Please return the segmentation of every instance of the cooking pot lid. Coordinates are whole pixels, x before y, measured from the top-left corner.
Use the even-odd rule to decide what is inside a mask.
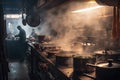
[[[61,51],[57,49],[52,50],[54,49],[49,49],[51,50],[47,50],[46,52],[55,54],[53,53],[59,53]]]
[[[92,55],[87,55],[89,54],[85,55],[87,54],[82,54],[78,55],[74,55],[74,59],[75,58],[87,59],[94,58],[94,56]]]
[[[120,50],[115,51],[113,50],[109,50],[107,51],[105,52],[105,50],[97,50],[99,51],[95,51],[94,53],[99,55],[103,55],[106,54],[106,52],[108,53],[107,54],[111,55],[116,54],[120,54]]]
[[[97,64],[97,67],[106,68],[120,68],[120,64],[117,63],[113,63],[109,61],[108,63],[103,63]]]
[[[74,54],[67,53],[63,54],[65,53],[58,53],[60,54],[56,54],[56,56],[63,57],[72,57],[73,55]]]

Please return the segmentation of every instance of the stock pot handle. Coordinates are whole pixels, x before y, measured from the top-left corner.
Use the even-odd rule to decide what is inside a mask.
[[[112,61],[113,63],[113,59],[108,59],[108,64],[109,62],[108,67],[112,67],[113,66]]]

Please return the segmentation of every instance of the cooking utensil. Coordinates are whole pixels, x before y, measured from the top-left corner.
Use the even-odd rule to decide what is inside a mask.
[[[87,64],[88,66],[95,67],[96,71],[95,70],[96,76],[97,77],[93,77],[87,74],[83,74],[86,76],[93,79],[100,80],[120,80],[120,64],[117,63],[113,63],[111,59],[110,60],[109,58],[108,63],[102,63],[95,65],[91,64]]]

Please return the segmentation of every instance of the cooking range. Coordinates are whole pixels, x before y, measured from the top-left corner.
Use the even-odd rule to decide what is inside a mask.
[[[25,0],[25,4],[27,1],[29,5],[24,4],[22,9],[19,16],[22,21],[21,25],[22,30],[25,34],[21,36],[16,35],[18,31],[15,29],[17,28],[16,24],[19,24],[19,19],[11,19],[14,16],[10,16],[10,19],[6,17],[6,26],[7,33],[2,32],[0,37],[4,37],[7,44],[8,57],[16,58],[21,56],[23,61],[25,59],[28,68],[28,72],[32,78],[31,80],[120,80],[120,12],[120,0]],[[20,43],[19,40],[21,41],[24,37],[24,41]],[[32,8],[31,4],[35,4]],[[10,56],[9,55],[14,53],[14,55]],[[2,43],[5,42],[1,39]],[[9,66],[6,63],[5,66]],[[30,1],[34,1],[32,2],[29,4]],[[16,27],[11,27],[15,25]],[[3,32],[5,29],[3,27]],[[1,53],[5,51],[3,50]]]
[[[44,42],[46,43],[43,43],[39,44],[39,48],[36,48],[39,50],[40,54],[44,56],[45,58],[50,60],[63,74],[67,75],[68,78],[72,80],[115,80],[113,79],[119,80],[120,78],[119,73],[120,75],[120,63],[119,61],[120,57],[120,53],[119,51],[109,50],[99,50],[92,52],[94,53],[86,51],[85,51],[81,53],[82,52],[74,51],[69,51],[61,50],[63,49],[59,46],[56,46],[56,45],[49,43],[51,44]],[[43,48],[45,49],[40,49]]]

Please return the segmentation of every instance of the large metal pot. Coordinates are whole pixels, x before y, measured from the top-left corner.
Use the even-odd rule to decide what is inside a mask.
[[[39,15],[34,13],[26,16],[26,21],[28,25],[32,27],[36,27],[40,24],[41,20]]]
[[[100,51],[95,51],[96,61],[98,63],[108,62],[106,61],[109,59],[113,59],[115,61],[113,62],[118,62],[119,64],[119,61],[118,61],[120,58],[120,51],[115,51],[111,50],[105,51],[107,50],[98,50]]]
[[[54,58],[56,53],[57,54],[61,51],[57,49],[53,49],[55,50],[49,50],[45,51],[47,52],[47,57],[50,58]]]
[[[92,55],[76,55],[78,56],[74,56],[73,60],[73,64],[74,72],[79,75],[80,75],[85,72],[86,73],[93,72],[94,70],[94,68],[90,66],[87,66],[86,63],[89,63],[94,64],[95,62],[96,61],[94,56]]]
[[[101,63],[96,65],[88,64],[88,65],[96,68],[96,72],[95,72],[96,74],[96,78],[95,78],[91,76],[89,76],[85,74],[87,76],[96,80],[120,80],[120,64],[116,63],[112,63],[112,60],[109,60],[108,63]]]
[[[44,41],[45,37],[45,35],[39,35],[38,38],[38,42],[40,42]]]
[[[96,59],[96,63],[102,63],[107,61],[108,57],[108,53],[104,50],[99,50],[94,52],[95,54]]]
[[[73,67],[73,54],[68,52],[62,52],[64,53],[60,52],[59,54],[56,54],[56,66],[59,67]]]

